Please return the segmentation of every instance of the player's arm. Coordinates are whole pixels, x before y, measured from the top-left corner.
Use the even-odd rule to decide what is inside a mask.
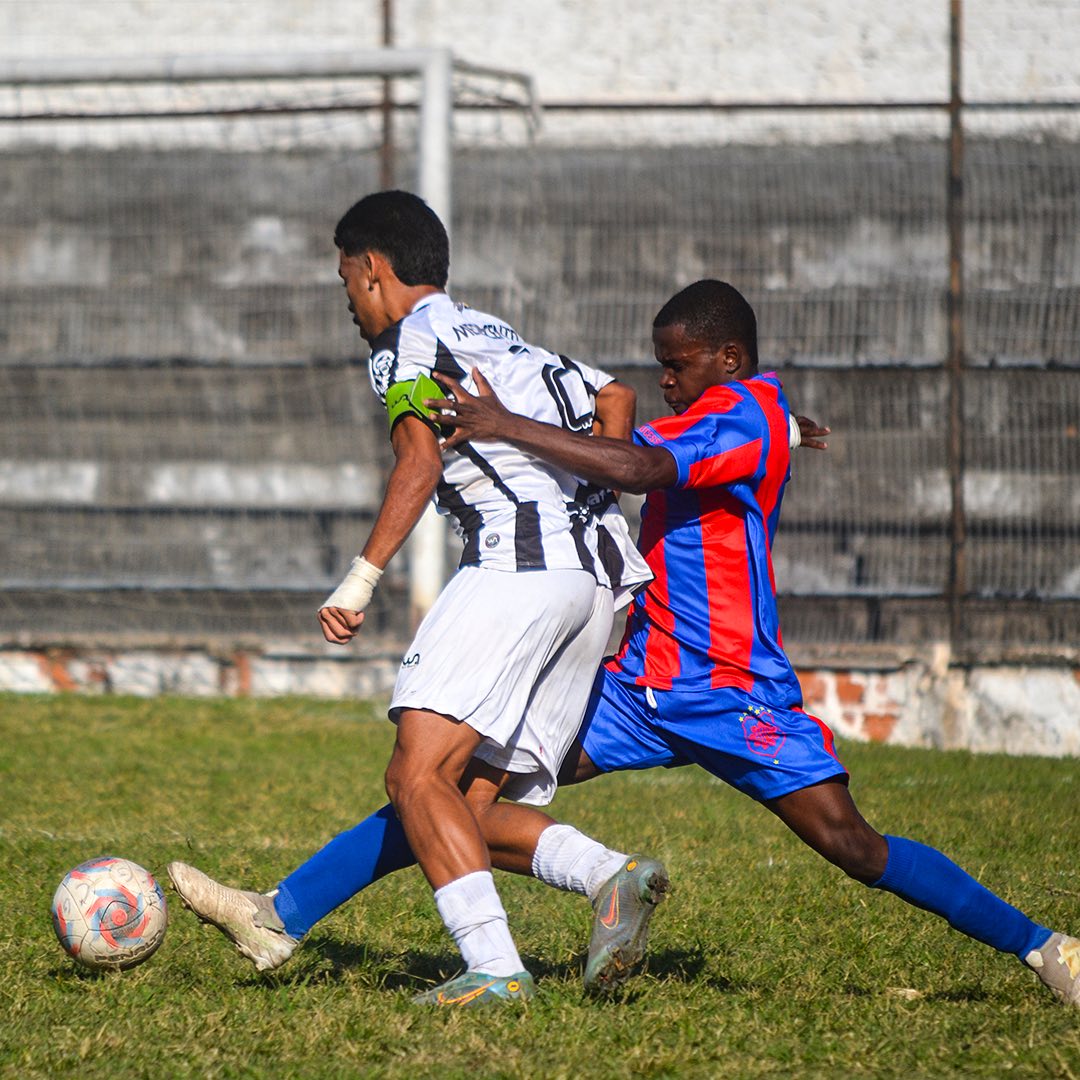
[[[594,406],[594,418],[592,433],[594,437],[598,436],[629,440],[635,424],[637,394],[632,387],[613,381],[603,386],[596,395]]]
[[[640,493],[673,485],[679,476],[675,460],[668,451],[655,447],[638,446],[621,438],[581,435],[509,412],[501,403],[481,373],[473,368],[472,376],[479,392],[475,397],[454,380],[437,374],[435,378],[454,397],[425,400],[428,407],[453,412],[455,431],[441,444],[448,449],[466,441],[504,441],[560,467],[588,481],[616,490]]]
[[[363,620],[363,613],[382,571],[410,534],[434,493],[442,473],[442,464],[438,441],[431,427],[415,415],[407,415],[397,421],[390,436],[396,461],[389,476],[382,504],[361,555],[355,559],[346,577],[317,613],[325,638],[333,643],[345,644],[356,634]]]
[[[828,445],[823,439],[832,432],[830,428],[819,424],[811,418],[801,415],[791,414],[791,434],[790,445],[793,450],[800,446],[805,448],[821,450],[826,450]]]

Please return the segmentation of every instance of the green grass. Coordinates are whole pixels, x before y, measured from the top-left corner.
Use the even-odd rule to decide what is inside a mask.
[[[648,972],[613,1003],[583,1000],[578,979],[590,914],[584,901],[508,875],[497,878],[518,944],[542,991],[527,1011],[450,1014],[411,1006],[410,993],[457,969],[457,957],[417,869],[384,880],[325,920],[278,977],[262,978],[220,938],[172,899],[167,940],[149,963],[125,973],[98,976],[78,968],[57,946],[47,914],[52,891],[70,866],[106,851],[132,858],[162,877],[167,861],[183,857],[228,882],[267,889],[330,837],[385,801],[380,780],[393,735],[376,706],[296,700],[248,701],[0,696],[0,1076],[21,1077],[626,1077],[1080,1077],[1080,1014],[1057,1003],[1015,959],[994,953],[895,898],[856,886],[804,848],[765,811],[698,771],[690,769],[606,777],[559,795],[553,813],[622,849],[644,849],[666,860],[676,889],[654,920]],[[843,745],[860,809],[876,826],[939,846],[1012,902],[1055,927],[1080,929],[1080,771],[1076,761],[949,754]]]

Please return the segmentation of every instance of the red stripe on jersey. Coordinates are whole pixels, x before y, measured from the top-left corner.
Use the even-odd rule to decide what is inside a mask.
[[[770,444],[764,473],[756,491],[756,497],[766,523],[775,510],[790,468],[790,457],[789,432],[784,413],[778,406],[779,388],[765,380],[746,383],[747,388],[761,406],[769,427]],[[770,551],[767,562],[771,591],[776,592],[774,570]],[[782,647],[781,631],[777,626],[777,643]]]
[[[744,507],[724,489],[714,489],[699,493],[701,510],[700,523],[709,616],[709,640],[707,654],[713,668],[710,681],[713,687],[732,686],[749,691],[754,685],[750,662],[754,639],[754,614],[752,607],[749,563],[746,556]]]
[[[676,438],[701,419],[703,415],[722,414],[730,411],[740,403],[741,397],[729,388],[722,386],[715,386],[708,389],[682,413],[651,420],[644,426],[651,427],[666,440],[672,440]]]
[[[756,496],[763,518],[767,519],[773,514],[790,465],[789,433],[786,414],[778,405],[778,389],[764,380],[746,383],[748,390],[758,402],[769,427],[770,443],[764,474],[756,490]]]
[[[671,689],[673,676],[679,673],[678,645],[674,637],[674,616],[670,607],[664,533],[667,511],[667,495],[661,490],[650,493],[648,510],[643,517],[640,548],[655,576],[645,591],[643,600],[649,626],[645,643],[643,675],[636,681],[659,689]]]
[[[686,485],[687,488],[709,488],[752,476],[756,469],[761,456],[762,442],[759,438],[691,464]]]

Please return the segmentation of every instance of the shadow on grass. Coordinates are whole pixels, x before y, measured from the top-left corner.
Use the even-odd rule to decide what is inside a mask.
[[[417,992],[450,979],[462,971],[461,958],[448,952],[435,953],[417,950],[395,951],[376,950],[362,943],[351,943],[324,936],[308,938],[302,953],[288,967],[267,976],[252,976],[246,983],[253,986],[312,985],[338,985],[354,981],[358,973],[364,983],[389,991],[408,990]],[[753,987],[707,971],[709,955],[703,948],[688,949],[666,949],[649,954],[644,969],[653,980],[690,984],[725,992],[742,992]],[[584,954],[570,961],[554,962],[523,952],[521,960],[537,981],[578,982],[584,970]],[[613,998],[625,1001],[636,996],[634,989],[637,979],[631,979],[627,986],[614,994]]]
[[[59,963],[49,968],[46,973],[50,980],[73,978],[81,982],[94,983],[117,978],[123,975],[122,971],[102,969],[92,969],[73,961],[69,963]]]

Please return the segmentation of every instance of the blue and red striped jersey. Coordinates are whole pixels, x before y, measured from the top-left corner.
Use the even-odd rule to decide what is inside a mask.
[[[626,681],[653,688],[692,691],[732,686],[750,692],[757,689],[778,705],[800,704],[800,686],[782,646],[771,557],[771,547],[790,470],[789,408],[776,375],[770,373],[710,388],[682,414],[658,419],[636,429],[635,443],[663,447],[675,458],[679,476],[674,487],[650,492],[643,506],[639,547],[656,577],[633,602],[620,650],[606,665],[612,673]]]

